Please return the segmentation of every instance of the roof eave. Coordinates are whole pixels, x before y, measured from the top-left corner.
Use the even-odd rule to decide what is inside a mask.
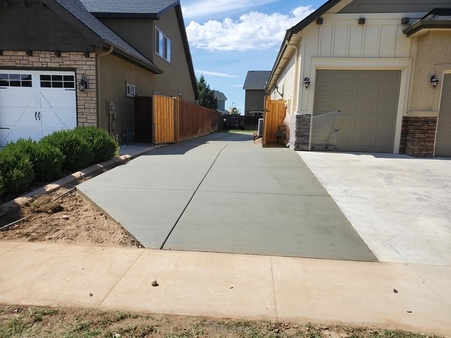
[[[338,4],[342,0],[329,0],[319,8],[315,11],[309,15],[297,24],[286,31],[285,37],[283,41],[277,57],[266,86],[265,87],[266,92],[267,91],[272,88],[269,87],[273,79],[275,70],[277,69],[280,62],[286,50],[288,44],[293,34],[297,34],[316,20],[332,8]]]
[[[104,44],[108,47],[112,46],[113,48],[113,54],[114,54],[125,59],[142,68],[150,71],[155,74],[161,74],[165,72],[162,69],[158,67],[154,64],[150,62],[146,62],[140,58],[136,57],[133,55],[124,50],[120,47],[110,42],[111,41],[103,40]]]
[[[423,20],[419,20],[413,24],[409,27],[403,30],[403,33],[408,37],[409,37],[415,34],[424,29],[451,29],[451,21],[443,21]]]

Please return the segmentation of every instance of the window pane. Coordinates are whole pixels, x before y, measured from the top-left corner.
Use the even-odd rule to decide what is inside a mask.
[[[22,81],[22,87],[32,87],[32,81],[24,80],[26,81]]]
[[[160,37],[160,33],[158,29],[155,29],[155,52],[158,54],[160,54],[160,47],[159,49],[160,45],[159,43]]]
[[[13,80],[13,79],[16,80],[20,80],[20,75],[18,74],[10,74],[10,79]]]
[[[166,43],[167,49],[167,53],[166,58],[170,63],[171,59],[171,40],[167,39],[167,45]]]
[[[20,87],[20,81],[18,80],[11,80],[10,82],[10,86],[13,87]]]
[[[66,75],[64,77],[64,81],[74,81],[74,76],[70,76]]]
[[[52,88],[63,88],[63,83],[61,82],[54,82],[56,81],[52,82]]]
[[[32,79],[32,78],[31,74],[21,74],[21,80],[26,80],[31,81]]]
[[[160,33],[159,50],[159,55],[164,57],[164,35],[163,37]]]
[[[43,81],[50,81],[51,79],[50,75],[40,75],[40,80]]]
[[[66,82],[68,81],[64,82],[64,88],[73,88],[75,87],[74,82]]]
[[[51,82],[41,81],[41,87],[44,88],[51,88]]]

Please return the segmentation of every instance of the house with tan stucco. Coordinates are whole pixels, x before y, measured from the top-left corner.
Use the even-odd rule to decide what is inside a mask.
[[[151,97],[155,94],[179,98],[194,103],[197,97],[196,81],[179,0],[140,1],[136,0],[4,0],[0,9],[0,21],[2,25],[0,32],[0,147],[21,138],[31,138],[37,140],[56,130],[81,126],[97,126],[109,131],[120,143],[127,142],[131,134],[142,139],[152,132],[151,114],[152,106]],[[139,117],[135,113],[136,97],[148,97],[147,106],[140,105]]]
[[[296,25],[287,30],[266,87],[273,100],[284,99],[286,104],[287,145],[296,150],[334,150],[339,151],[403,153],[417,157],[451,156],[451,2],[447,0],[329,0],[314,12]]]

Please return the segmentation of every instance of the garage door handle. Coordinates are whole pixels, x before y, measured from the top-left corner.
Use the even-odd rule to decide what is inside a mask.
[[[41,120],[41,112],[38,112],[38,119]]]
[[[37,120],[37,112],[35,112],[34,116],[35,114],[35,120]]]
[[[8,130],[11,128],[4,127],[0,127],[1,130]]]

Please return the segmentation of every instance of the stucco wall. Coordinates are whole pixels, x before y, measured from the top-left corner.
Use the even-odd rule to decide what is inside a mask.
[[[113,55],[109,54],[101,57],[98,62],[100,72],[99,85],[99,123],[102,128],[110,131],[111,134],[117,136],[120,143],[124,143],[123,137],[124,127],[129,127],[133,131],[135,126],[134,117],[134,99],[126,96],[126,82],[135,85],[136,93],[137,96],[152,96],[155,88],[155,77],[156,75],[124,60]],[[114,131],[109,124],[109,101],[113,101],[116,109],[116,118]]]
[[[415,65],[412,80],[412,91],[408,114],[406,115],[415,116],[437,116],[438,112],[444,72],[451,69],[451,31],[430,31],[421,35],[417,39],[417,47]],[[437,87],[434,89],[431,84],[430,79],[432,75],[436,75],[440,80]]]
[[[164,70],[164,74],[158,75],[158,84],[157,82],[158,91],[161,95],[176,96],[180,93],[183,94],[183,100],[194,103],[195,99],[194,89],[191,80],[188,64],[185,53],[176,14],[175,7],[161,14],[160,20],[155,20],[154,22],[155,26],[163,32],[171,41],[171,62],[169,63],[165,60],[156,54],[154,54],[153,61],[159,67]],[[154,30],[151,35],[154,36]]]
[[[264,105],[264,97],[267,95],[264,90],[246,90],[245,93],[245,115],[248,115],[250,111],[263,111]]]
[[[88,58],[84,57],[83,53],[75,52],[62,52],[60,57],[55,57],[54,52],[42,51],[34,51],[32,56],[27,56],[24,51],[3,51],[3,55],[0,55],[0,67],[4,67],[8,69],[19,69],[29,67],[39,70],[56,70],[60,69],[69,70],[74,70],[76,73],[76,80],[77,84],[81,79],[81,77],[84,73],[89,81],[89,88],[82,92],[77,89],[77,100],[78,126],[97,126],[97,109],[96,86],[96,62],[93,52]]]

